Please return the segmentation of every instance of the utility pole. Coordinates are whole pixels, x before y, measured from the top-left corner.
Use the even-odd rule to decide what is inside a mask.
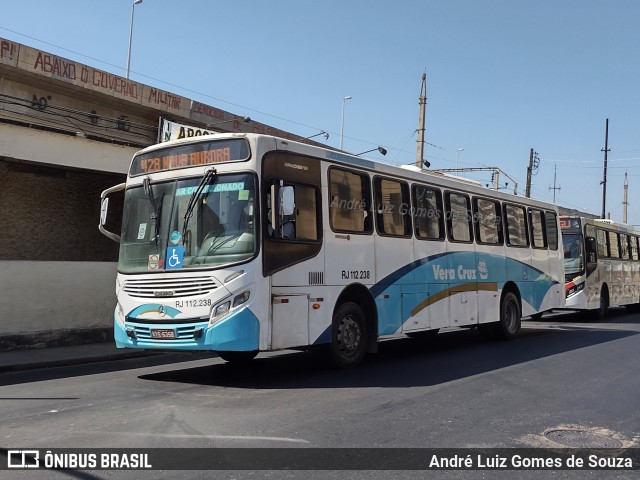
[[[607,117],[605,127],[605,148],[600,150],[604,152],[604,168],[603,179],[600,183],[603,185],[602,198],[602,205],[601,218],[606,218],[606,193],[607,171],[607,154],[610,149],[608,146],[608,129],[609,121]]]
[[[556,199],[556,190],[561,190],[561,188],[560,186],[556,187],[556,179],[557,165],[558,164],[554,165],[554,183],[553,187],[549,187],[549,190],[553,190],[553,202],[555,205]]]
[[[537,169],[539,165],[539,160],[538,153],[534,151],[532,147],[530,150],[530,155],[529,164],[527,170],[527,179],[525,193],[525,197],[530,198],[531,194],[531,187],[532,175],[536,175],[534,174],[537,173]]]
[[[419,116],[417,134],[418,132],[417,146],[416,166],[421,169],[425,166],[429,168],[430,163],[424,160],[424,149],[425,127],[425,118],[427,98],[426,95],[426,71],[422,76],[422,80],[421,91],[419,99]]]
[[[627,218],[628,196],[628,185],[627,172],[625,172],[624,186],[623,203],[623,223],[627,224]]]

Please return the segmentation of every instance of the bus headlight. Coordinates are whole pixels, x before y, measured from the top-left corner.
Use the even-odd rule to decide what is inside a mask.
[[[226,316],[231,310],[244,304],[249,300],[250,296],[250,291],[248,290],[237,295],[233,299],[233,301],[229,300],[223,302],[214,307],[211,316],[209,324],[210,326],[217,322],[222,318]]]
[[[236,307],[243,304],[247,302],[250,296],[250,291],[246,291],[236,296],[233,301],[233,307]]]
[[[209,323],[210,326],[218,321],[229,313],[231,306],[231,301],[228,300],[218,305],[213,309]]]
[[[577,285],[573,285],[569,287],[566,291],[566,298],[567,298],[576,294],[583,290],[584,290],[585,285],[584,281],[583,283]]]
[[[231,303],[232,302],[228,301],[221,304],[219,305],[215,308],[213,317],[218,317],[224,315],[228,313],[230,309]]]

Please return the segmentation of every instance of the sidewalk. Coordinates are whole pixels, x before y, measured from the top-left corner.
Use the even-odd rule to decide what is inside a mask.
[[[56,367],[82,364],[162,354],[158,352],[116,348],[113,342],[97,343],[59,347],[16,350],[5,352],[0,352],[0,373],[50,367]]]

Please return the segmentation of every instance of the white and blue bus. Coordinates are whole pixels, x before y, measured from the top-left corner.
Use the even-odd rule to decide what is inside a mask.
[[[564,250],[566,308],[579,311],[594,311],[601,319],[606,316],[610,308],[623,306],[636,307],[640,306],[640,231],[629,225],[617,223],[607,219],[596,219],[577,216],[560,216]]]
[[[522,316],[535,316],[564,304],[562,248],[557,210],[554,205],[494,191],[457,179],[411,167],[391,166],[333,150],[258,134],[217,134],[154,145],[135,154],[126,182],[103,192],[100,231],[120,243],[116,285],[117,303],[114,315],[115,339],[118,348],[215,351],[226,361],[245,361],[264,351],[325,345],[336,365],[346,367],[358,364],[382,339],[423,335],[451,327],[477,327],[487,336],[509,338],[519,331]],[[121,236],[106,230],[109,194],[124,189],[124,207]]]

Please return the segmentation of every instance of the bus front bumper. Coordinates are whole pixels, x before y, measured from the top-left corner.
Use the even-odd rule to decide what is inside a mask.
[[[208,321],[196,320],[192,323],[157,324],[145,323],[143,319],[138,322],[125,322],[124,326],[117,320],[117,312],[114,312],[114,337],[117,348],[126,348],[197,351],[201,350],[222,351],[251,351],[258,350],[260,329],[258,320],[249,308],[244,307],[221,319],[211,326]]]

